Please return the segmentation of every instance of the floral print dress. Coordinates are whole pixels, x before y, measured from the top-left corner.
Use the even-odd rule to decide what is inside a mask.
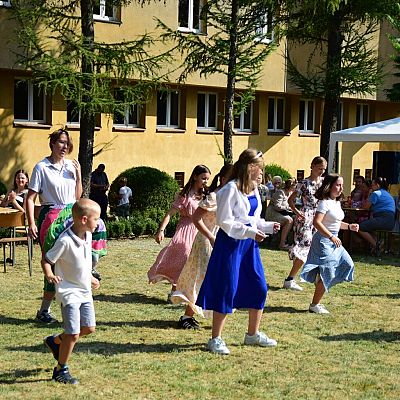
[[[316,230],[313,225],[313,221],[318,202],[318,201],[315,197],[316,190],[322,185],[322,179],[318,182],[313,181],[307,178],[298,183],[295,190],[301,198],[303,204],[301,210],[305,216],[305,220],[301,220],[296,216],[294,223],[294,245],[289,250],[289,258],[292,260],[297,258],[304,262],[308,259],[307,258],[311,244],[312,238]]]
[[[189,305],[194,312],[204,317],[208,317],[199,306],[195,304],[199,291],[204,279],[212,249],[210,242],[201,232],[198,232],[194,241],[192,249],[189,258],[180,275],[177,284],[177,288],[171,297],[171,301],[176,304],[181,303]],[[203,215],[202,220],[208,229],[215,235],[218,229],[216,225],[216,212],[217,206],[216,199],[216,195],[213,191],[204,199],[200,201],[199,206],[208,212]]]

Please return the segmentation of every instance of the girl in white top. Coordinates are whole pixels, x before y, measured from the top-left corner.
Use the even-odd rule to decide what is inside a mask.
[[[22,212],[25,212],[25,201],[28,190],[29,177],[27,172],[22,169],[17,170],[14,177],[13,188],[9,190],[5,196],[4,200],[1,202],[0,206],[4,207],[8,207],[16,209]]]
[[[343,247],[341,241],[337,235],[340,229],[350,230],[356,232],[358,231],[358,224],[349,224],[342,221],[344,215],[340,201],[343,196],[343,178],[336,174],[327,174],[324,179],[322,185],[317,191],[315,196],[319,201],[314,219],[313,224],[317,231],[313,236],[310,250],[307,259],[300,276],[302,280],[316,284],[313,298],[309,308],[309,312],[320,314],[328,314],[329,312],[320,302],[325,292],[329,290],[333,285],[346,281],[352,281],[354,273],[354,264],[349,254]]]

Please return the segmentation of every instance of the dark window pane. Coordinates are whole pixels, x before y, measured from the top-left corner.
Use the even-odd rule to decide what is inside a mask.
[[[44,96],[43,91],[41,91],[37,85],[33,85],[33,120],[44,120]]]
[[[16,80],[14,86],[14,119],[28,120],[28,82],[25,80]]]
[[[275,104],[275,98],[269,98],[268,103],[268,130],[274,130],[274,122]]]
[[[277,99],[277,120],[276,129],[281,130],[285,129],[284,128],[284,99]]]
[[[173,126],[178,126],[179,124],[179,94],[175,92],[171,92],[170,95],[170,125]]]
[[[305,101],[303,100],[301,100],[299,106],[299,128],[301,131],[305,129],[304,127],[305,121]]]
[[[128,121],[127,121],[129,125],[135,125],[135,127],[138,123],[138,106],[136,105],[132,106],[129,106],[129,110]]]
[[[112,18],[114,16],[113,9],[113,5],[111,0],[105,0],[105,16]]]
[[[238,115],[239,116],[235,116],[234,119],[234,128],[236,129],[240,129],[240,116]]]
[[[217,112],[217,96],[214,94],[209,94],[209,108],[208,123],[208,127],[216,127],[217,123],[216,124]]]
[[[193,29],[199,30],[200,28],[200,1],[198,0],[193,0]]]
[[[251,128],[251,106],[249,105],[247,109],[244,111],[243,128],[243,129],[250,130]]]
[[[307,124],[307,130],[312,131],[314,131],[314,103],[313,101],[309,101],[308,104]]]
[[[368,116],[369,112],[369,108],[368,105],[364,105],[363,108],[363,125],[368,124],[369,120]]]
[[[167,122],[166,118],[167,108],[167,93],[164,93],[158,92],[157,101],[157,125],[160,125],[165,126]]]
[[[72,123],[78,123],[80,122],[79,115],[79,110],[77,106],[77,103],[73,100],[68,100],[67,103],[67,122]],[[114,120],[115,122],[115,117]]]
[[[188,28],[188,6],[189,0],[179,0],[179,6],[178,17],[179,27],[183,27]]]
[[[205,127],[205,94],[203,93],[198,93],[197,98],[197,126],[200,127]]]
[[[357,104],[356,109],[356,126],[360,126],[361,116],[361,105]]]
[[[100,0],[95,0],[94,3],[93,9],[93,13],[96,15],[100,15]]]

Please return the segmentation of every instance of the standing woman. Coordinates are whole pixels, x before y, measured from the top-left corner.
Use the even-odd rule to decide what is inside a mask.
[[[35,165],[30,181],[26,203],[29,231],[30,236],[34,239],[38,238],[42,249],[42,257],[53,245],[55,241],[62,232],[72,224],[72,206],[82,193],[81,170],[79,161],[66,159],[65,156],[71,153],[73,149],[72,139],[67,131],[62,128],[49,134],[49,146],[52,153]],[[50,306],[55,294],[55,287],[45,279],[44,284],[44,292],[41,306],[36,315],[36,321],[44,323],[51,323],[56,321],[50,313]],[[92,257],[93,263],[97,262],[98,258],[106,253],[105,246],[106,233],[104,223],[100,219],[98,227],[93,235],[92,246]],[[41,208],[37,226],[34,217],[35,201],[38,194]]]
[[[300,276],[304,280],[311,283],[315,283],[315,290],[313,298],[309,308],[309,312],[320,314],[329,314],[329,311],[320,302],[325,292],[329,290],[332,286],[345,281],[349,282],[353,281],[354,269],[354,264],[350,256],[342,245],[341,241],[338,237],[338,233],[340,229],[350,230],[356,232],[359,228],[358,224],[349,224],[343,221],[344,215],[340,201],[343,197],[343,178],[337,174],[327,174],[324,179],[322,185],[317,191],[315,196],[319,201],[313,223],[317,231],[313,236],[310,250],[307,259]]]
[[[170,220],[176,213],[180,213],[180,218],[176,228],[176,232],[167,246],[161,250],[155,262],[148,272],[149,283],[156,283],[162,280],[168,280],[172,285],[171,293],[168,296],[168,302],[175,289],[179,276],[189,256],[197,230],[196,226],[193,223],[192,216],[197,208],[200,200],[202,199],[204,190],[211,174],[209,169],[204,165],[197,165],[193,170],[188,182],[176,197],[174,202],[162,221],[155,238],[156,242],[160,244],[164,238],[164,232]]]
[[[14,178],[13,188],[9,190],[5,196],[4,200],[1,202],[0,206],[4,207],[8,207],[16,209],[22,212],[25,212],[25,201],[28,190],[29,177],[27,172],[22,169],[16,171]]]
[[[193,222],[198,231],[193,244],[190,255],[178,279],[176,290],[171,297],[172,303],[177,304],[181,303],[186,304],[185,314],[180,317],[178,324],[179,328],[186,329],[198,329],[199,325],[193,314],[196,313],[204,317],[202,309],[195,304],[197,299],[198,293],[204,279],[212,249],[215,241],[215,237],[218,227],[216,224],[216,211],[217,207],[216,194],[221,187],[227,182],[232,169],[232,165],[228,164],[222,167],[220,171],[214,178],[209,188],[209,193],[199,203],[198,207],[192,216]],[[218,184],[218,178],[220,183]]]
[[[256,181],[264,166],[262,153],[252,149],[247,149],[241,153],[239,159],[234,165],[230,181],[217,192],[217,211],[216,220],[219,227],[204,281],[201,287],[196,304],[204,310],[213,310],[212,337],[208,342],[207,348],[210,352],[225,355],[231,353],[221,337],[227,314],[233,313],[233,309],[240,308],[249,309],[249,318],[248,329],[244,339],[244,345],[271,346],[276,346],[276,341],[267,337],[264,333],[258,331],[267,293],[267,286],[259,251],[258,243],[265,239],[265,232],[272,233],[279,229],[279,223],[267,222],[260,217],[261,209],[261,203]]]
[[[314,216],[318,201],[315,197],[316,192],[322,184],[322,177],[327,166],[326,160],[322,157],[315,157],[311,163],[311,172],[310,176],[301,181],[297,184],[296,188],[289,198],[288,203],[291,209],[296,215],[294,223],[294,244],[289,250],[289,257],[293,262],[292,268],[284,282],[283,288],[296,291],[303,291],[302,287],[298,285],[294,278],[303,265],[306,260],[311,244],[312,237],[315,232],[313,224]],[[297,196],[301,196],[302,206],[300,210],[296,207],[295,203]]]

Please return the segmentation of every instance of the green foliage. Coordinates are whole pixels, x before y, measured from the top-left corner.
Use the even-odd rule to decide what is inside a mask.
[[[267,164],[265,167],[265,176],[269,175],[272,177],[271,178],[275,176],[279,176],[282,178],[283,182],[288,179],[292,177],[290,173],[285,169],[278,165],[273,163],[271,164]]]
[[[6,194],[7,193],[7,189],[4,183],[0,181],[0,195]]]
[[[109,201],[111,210],[115,210],[119,197],[119,180],[122,176],[127,178],[127,186],[131,188],[133,193],[131,204],[130,228],[135,236],[146,234],[154,234],[163,218],[174,200],[175,196],[179,190],[179,185],[171,176],[164,172],[154,168],[143,166],[128,169],[119,174],[110,186],[109,197]],[[128,236],[126,227],[115,227],[111,224],[112,231],[116,233],[110,237],[117,237]],[[166,234],[170,235],[174,233],[178,218],[176,215],[169,223],[166,230]]]
[[[396,33],[395,35],[392,34],[388,36],[391,43],[395,52],[391,57],[394,63],[396,70],[400,70],[400,40],[399,36],[400,32],[400,18],[396,17],[389,16],[389,21],[393,28],[395,29]],[[387,96],[389,100],[394,101],[400,101],[400,82],[395,82],[390,89],[386,90]],[[396,72],[393,74],[398,80],[400,77],[400,72]],[[398,12],[400,15],[400,6],[398,3]]]

